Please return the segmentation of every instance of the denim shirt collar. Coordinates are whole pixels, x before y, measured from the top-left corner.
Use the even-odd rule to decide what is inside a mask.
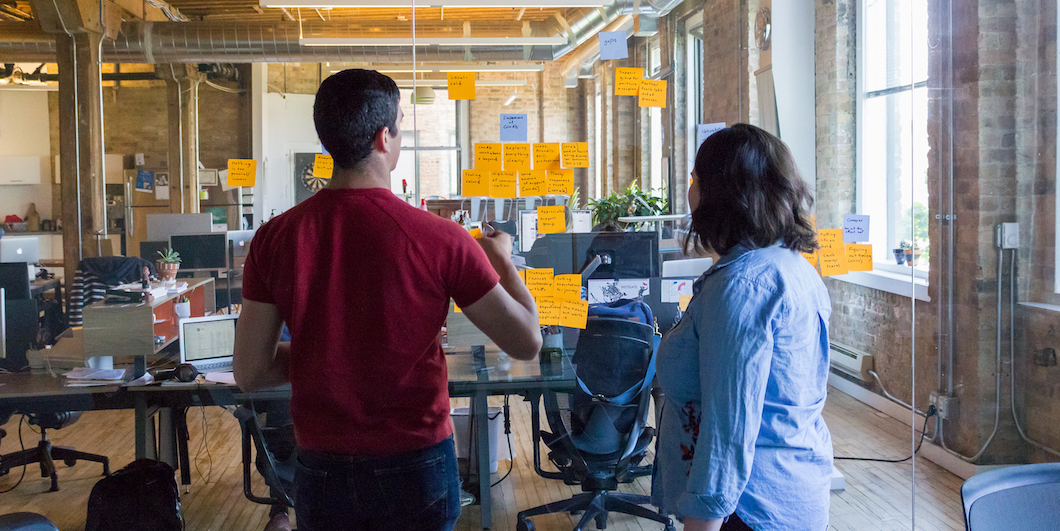
[[[752,250],[741,244],[736,244],[698,279],[694,282],[693,289],[694,294],[699,292],[702,284],[706,278],[736,261]],[[783,242],[779,241],[772,246],[779,246]]]

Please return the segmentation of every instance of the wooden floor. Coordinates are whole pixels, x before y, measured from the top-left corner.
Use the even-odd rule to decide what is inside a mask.
[[[267,519],[267,507],[248,502],[242,495],[238,424],[227,410],[217,407],[189,411],[193,481],[189,492],[181,497],[188,530],[253,531],[263,529]],[[911,488],[912,464],[895,464],[836,461],[846,478],[846,491],[831,495],[831,530],[895,530],[912,528]],[[910,443],[909,427],[833,389],[825,408],[825,417],[832,434],[836,456],[899,458],[908,455]],[[59,464],[60,492],[47,492],[48,480],[39,477],[39,468],[29,467],[20,486],[0,496],[0,514],[26,510],[47,516],[65,531],[84,530],[88,494],[101,473],[101,465],[84,462],[71,467]],[[511,476],[493,489],[494,530],[515,530],[515,515],[519,510],[570,497],[579,489],[533,474],[528,404],[512,397],[512,443],[517,455]],[[115,470],[130,462],[134,454],[132,411],[87,412],[77,424],[48,434],[55,444],[108,455]],[[919,457],[916,466],[916,529],[963,530],[959,496],[960,478]],[[613,513],[607,529],[615,531],[661,529],[661,525]],[[565,514],[534,518],[537,530],[572,529],[576,518]],[[19,449],[17,417],[5,426],[9,434],[0,443],[0,451],[6,453]],[[478,506],[465,507],[457,529],[470,530],[478,528]],[[651,486],[647,477],[622,487],[622,491],[646,494]],[[26,445],[36,444],[40,436],[24,423],[21,432]],[[21,468],[0,479],[0,491],[16,484]],[[501,461],[500,473],[506,473],[509,461]],[[261,495],[266,489],[259,481],[257,491]],[[454,406],[466,405],[466,401],[454,400]]]

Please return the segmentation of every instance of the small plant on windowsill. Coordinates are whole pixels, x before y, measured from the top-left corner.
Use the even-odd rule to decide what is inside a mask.
[[[900,247],[904,255],[904,263],[911,267],[917,266],[923,252],[920,248],[918,242],[912,242],[909,240],[903,240],[900,245]],[[899,260],[898,264],[902,264],[903,262]]]

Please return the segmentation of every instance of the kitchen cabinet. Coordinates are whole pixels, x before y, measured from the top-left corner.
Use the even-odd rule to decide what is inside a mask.
[[[47,164],[42,164],[42,156],[0,156],[0,185],[36,185],[42,183],[42,170],[46,173],[49,169]],[[47,176],[45,176],[43,182],[47,182]]]

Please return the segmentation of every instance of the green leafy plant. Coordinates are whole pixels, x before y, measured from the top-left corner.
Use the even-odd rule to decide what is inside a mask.
[[[607,197],[589,200],[589,205],[593,210],[594,224],[614,224],[621,228],[626,229],[629,224],[617,221],[619,217],[634,216],[647,216],[658,215],[666,210],[666,199],[651,196],[649,192],[640,189],[635,181],[629,187],[619,193],[611,192]]]
[[[167,263],[175,263],[179,264],[182,260],[180,257],[179,253],[170,247],[160,251],[158,251],[159,257],[158,262]]]

